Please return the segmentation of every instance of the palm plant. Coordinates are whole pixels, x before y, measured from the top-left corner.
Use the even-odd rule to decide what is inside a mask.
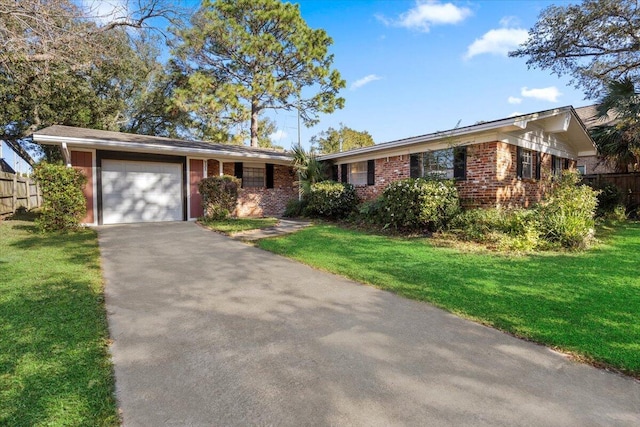
[[[293,159],[292,164],[298,175],[298,180],[303,196],[309,194],[312,185],[325,179],[325,164],[317,159],[314,153],[307,153],[300,144],[296,144],[292,149]]]
[[[618,81],[612,81],[607,84],[607,90],[605,94],[600,100],[597,109],[599,118],[609,118],[614,116],[615,120],[611,123],[594,127],[591,131],[591,135],[597,146],[600,155],[608,163],[614,167],[617,172],[629,172],[630,168],[634,170],[638,168],[638,164],[640,160],[640,95],[636,90],[634,82],[628,77]]]

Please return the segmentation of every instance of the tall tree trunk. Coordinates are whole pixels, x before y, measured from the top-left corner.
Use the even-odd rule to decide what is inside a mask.
[[[251,147],[259,147],[258,138],[258,131],[259,111],[258,104],[257,100],[253,100],[251,107]]]

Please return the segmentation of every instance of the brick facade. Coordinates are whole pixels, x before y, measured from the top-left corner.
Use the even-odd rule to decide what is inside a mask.
[[[497,141],[467,146],[466,163],[466,179],[456,181],[462,205],[466,207],[529,207],[540,201],[548,189],[552,158],[550,154],[532,151],[532,179],[518,179],[517,174],[517,146]],[[375,159],[375,185],[357,186],[356,191],[361,200],[371,200],[381,195],[383,190],[390,182],[410,177],[410,155],[397,156]],[[576,161],[569,161],[569,168],[575,168]],[[539,175],[536,170],[539,166],[541,170]],[[534,178],[540,175],[540,179]]]
[[[298,197],[298,188],[295,182],[295,175],[292,167],[284,165],[274,165],[273,188],[260,187],[254,188],[243,188],[239,195],[237,207],[233,214],[239,217],[245,217],[282,216],[289,201]],[[219,164],[217,160],[208,160],[208,176],[214,176],[219,174]],[[223,162],[223,174],[234,176],[235,172],[235,162]]]

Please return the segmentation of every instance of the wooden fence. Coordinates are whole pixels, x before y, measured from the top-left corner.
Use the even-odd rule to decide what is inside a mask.
[[[16,174],[4,172],[0,172],[0,216],[14,213],[18,208],[23,207],[27,209],[31,209],[41,206],[42,200],[42,196],[39,187],[32,178],[20,176]]]
[[[636,207],[640,206],[640,172],[634,172],[632,173],[614,173],[591,175],[585,175],[583,179],[585,183],[592,184],[611,183],[621,190],[625,196],[625,201],[628,207]]]

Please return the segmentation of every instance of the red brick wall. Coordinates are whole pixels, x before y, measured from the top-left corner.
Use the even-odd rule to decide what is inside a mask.
[[[298,197],[298,189],[294,182],[295,180],[293,170],[290,166],[274,165],[274,188],[270,189],[264,188],[243,188],[239,196],[237,208],[234,214],[240,217],[259,216],[282,216],[289,201]],[[226,163],[225,166],[224,164],[226,174]]]
[[[410,177],[410,159],[408,154],[401,156],[397,156],[380,158],[375,160],[375,184],[371,186],[359,186],[355,187],[356,191],[361,200],[365,201],[374,199],[380,196],[385,187],[391,182]]]

